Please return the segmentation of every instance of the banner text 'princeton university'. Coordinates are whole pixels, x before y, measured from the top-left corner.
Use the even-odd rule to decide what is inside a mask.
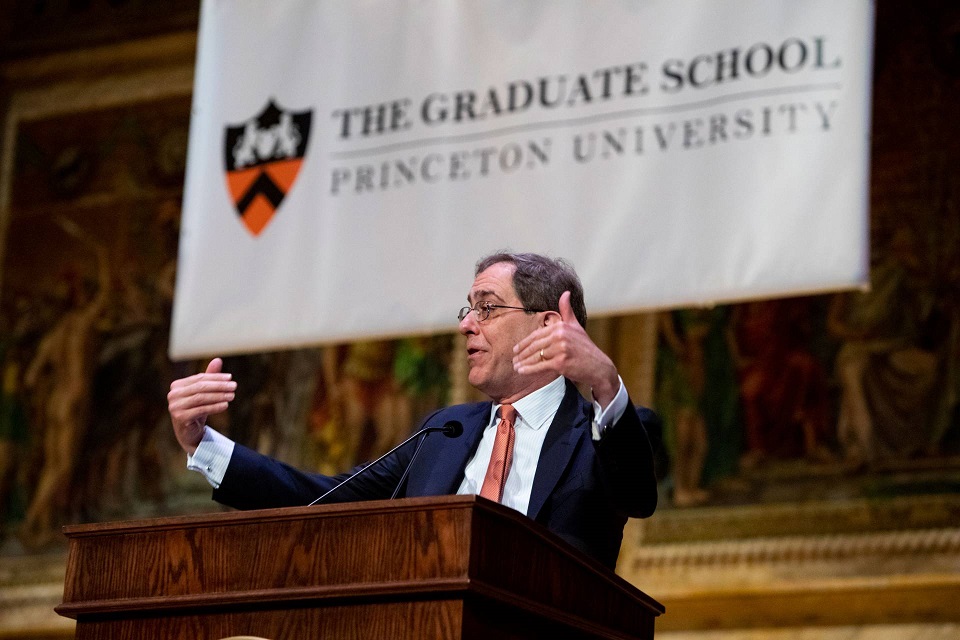
[[[517,0],[396,2],[383,0],[266,3],[259,0],[204,0],[202,10],[171,347],[177,358],[454,330],[479,257],[500,249],[540,252],[569,259],[583,279],[590,314],[599,315],[861,287],[868,280],[867,201],[873,2],[820,0],[544,1]]]

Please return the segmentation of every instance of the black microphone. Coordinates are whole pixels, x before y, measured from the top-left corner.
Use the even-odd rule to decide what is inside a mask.
[[[458,438],[463,432],[463,425],[458,421],[452,420],[439,427],[426,427],[416,432],[408,438],[372,462],[339,483],[306,506],[313,506],[331,494],[356,478],[413,440],[432,432],[440,432],[451,438]],[[408,474],[413,462],[423,443],[425,436],[420,442],[405,470],[391,498],[395,497],[400,487]]]
[[[401,478],[397,484],[390,498],[391,500],[395,498],[406,479],[421,448],[425,438],[421,438]],[[458,421],[449,421],[440,428],[441,432],[448,437],[453,438],[459,437],[463,431],[463,425]]]

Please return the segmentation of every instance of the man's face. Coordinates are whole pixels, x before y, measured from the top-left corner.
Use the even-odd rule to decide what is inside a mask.
[[[471,312],[460,322],[459,331],[466,337],[470,384],[497,402],[511,402],[542,386],[542,381],[528,376],[522,376],[514,371],[512,360],[514,346],[538,327],[542,314],[530,314],[518,309],[493,309],[488,319],[479,323],[475,313]],[[477,275],[467,299],[471,307],[483,301],[494,304],[523,307],[514,289],[513,283],[514,265],[509,262],[500,262],[491,266]]]

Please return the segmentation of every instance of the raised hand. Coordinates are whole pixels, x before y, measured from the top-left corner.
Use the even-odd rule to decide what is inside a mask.
[[[177,441],[187,454],[193,454],[202,438],[208,415],[220,413],[226,410],[230,401],[234,399],[237,384],[232,379],[232,374],[222,372],[222,359],[214,358],[208,365],[205,372],[173,381],[168,394],[168,407]]]
[[[593,392],[594,398],[603,407],[607,406],[619,389],[619,379],[616,367],[610,358],[597,347],[577,320],[570,303],[570,292],[564,292],[559,301],[559,314],[547,315],[547,324],[531,333],[514,347],[513,368],[520,374],[534,374],[546,371],[553,371],[578,383],[589,385]]]

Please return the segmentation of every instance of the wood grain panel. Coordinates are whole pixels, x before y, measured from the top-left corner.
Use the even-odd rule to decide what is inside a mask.
[[[611,640],[652,637],[655,618],[664,610],[659,603],[522,515],[476,496],[454,496],[230,513],[68,527],[65,531],[70,543],[64,599],[57,612],[77,619],[77,638],[212,638],[243,635],[270,638],[489,638],[604,638]]]

